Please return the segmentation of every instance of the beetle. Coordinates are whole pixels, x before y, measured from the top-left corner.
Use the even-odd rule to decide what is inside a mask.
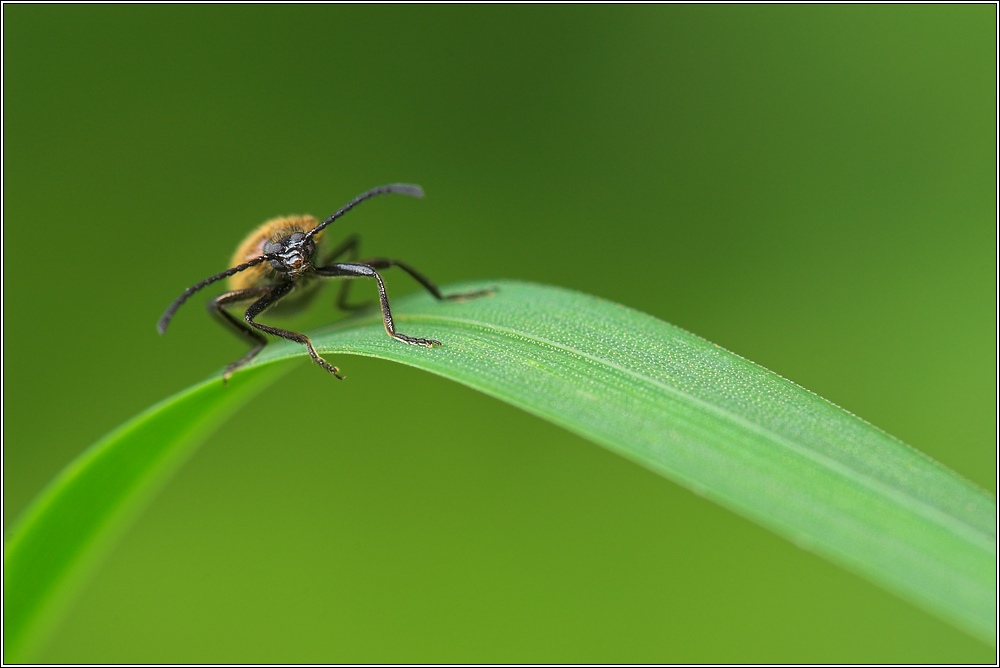
[[[397,267],[411,276],[438,300],[463,300],[491,294],[491,289],[444,295],[433,282],[408,264],[387,258],[357,259],[361,237],[352,235],[317,262],[317,249],[325,228],[362,202],[383,194],[399,194],[417,198],[423,197],[423,190],[415,184],[387,184],[362,193],[320,223],[309,215],[280,217],[266,221],[247,236],[237,249],[230,263],[232,267],[192,285],[171,303],[158,322],[157,330],[162,336],[179,307],[195,293],[214,282],[229,278],[229,291],[209,301],[208,310],[225,326],[252,345],[251,351],[224,369],[222,381],[227,382],[234,372],[255,358],[267,343],[266,333],[305,345],[312,360],[338,379],[343,379],[338,368],[328,363],[319,355],[306,335],[261,323],[256,320],[264,311],[281,303],[284,311],[294,311],[308,304],[315,295],[320,283],[317,278],[371,278],[376,280],[385,330],[389,336],[404,343],[429,347],[441,345],[440,341],[409,336],[396,330],[380,270]],[[349,311],[365,307],[347,304],[349,282],[344,282],[339,292],[336,306]],[[224,307],[252,301],[241,321]],[[337,262],[346,254],[348,262]]]

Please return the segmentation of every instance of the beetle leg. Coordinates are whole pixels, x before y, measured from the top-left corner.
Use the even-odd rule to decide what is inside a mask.
[[[359,255],[360,237],[358,234],[352,234],[340,245],[328,253],[323,259],[322,265],[328,265],[336,261],[342,256],[346,254],[348,260],[352,262],[357,260]],[[370,303],[348,304],[348,296],[351,285],[351,281],[343,281],[339,287],[336,304],[337,308],[346,311],[358,311],[369,307]]]
[[[270,286],[258,286],[251,288],[224,293],[208,302],[208,311],[213,315],[225,326],[242,338],[248,341],[253,347],[244,357],[226,367],[223,374],[223,380],[226,384],[233,372],[253,359],[267,343],[266,337],[242,322],[223,307],[227,305],[248,301],[259,297],[270,290]]]
[[[268,291],[248,308],[245,314],[245,320],[247,324],[256,329],[266,333],[300,343],[305,345],[311,358],[319,365],[339,379],[343,379],[338,372],[338,368],[329,364],[318,354],[310,340],[306,335],[299,333],[273,327],[255,321],[256,317],[269,307],[285,296],[294,288],[295,284],[289,282],[282,284],[268,287]],[[243,359],[236,365],[242,365],[247,360]]]
[[[358,251],[360,244],[360,235],[356,234],[352,234],[340,245],[332,250],[323,257],[323,264],[326,265],[337,260],[338,258],[346,253],[349,260],[353,261],[357,259],[358,255]]]
[[[493,294],[493,289],[485,289],[466,293],[442,294],[437,286],[425,276],[409,265],[398,260],[383,258],[372,258],[359,262],[374,269],[385,269],[395,266],[406,272],[434,296],[438,300],[460,301]]]
[[[429,347],[442,344],[439,341],[408,336],[396,331],[383,281],[380,275],[369,265],[357,263],[339,263],[328,266],[315,268],[318,275],[328,277],[354,278],[361,277],[374,278],[377,282],[384,325],[388,335],[405,343]]]

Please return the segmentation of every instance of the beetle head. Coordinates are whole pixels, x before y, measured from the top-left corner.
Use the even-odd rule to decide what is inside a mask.
[[[263,249],[264,254],[269,256],[271,267],[280,273],[295,277],[307,271],[312,267],[312,259],[315,252],[315,245],[312,239],[302,232],[295,232],[289,236],[265,243]]]

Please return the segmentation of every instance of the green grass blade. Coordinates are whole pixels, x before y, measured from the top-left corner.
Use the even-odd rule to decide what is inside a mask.
[[[252,371],[228,389],[216,378],[190,388],[143,412],[89,448],[57,476],[25,512],[11,532],[4,551],[4,663],[23,662],[53,624],[62,608],[115,538],[152,495],[215,428],[279,374],[273,366],[265,372],[261,367]]]
[[[685,486],[862,575],[982,639],[996,643],[996,504],[993,497],[915,450],[804,389],[701,338],[626,307],[564,289],[502,281],[495,296],[461,303],[436,303],[424,294],[394,300],[397,327],[407,334],[443,340],[445,346],[431,350],[401,344],[386,337],[377,314],[311,333],[316,346],[350,376],[350,364],[339,353],[354,353],[398,361],[456,380],[567,428]],[[65,555],[60,561],[81,560],[94,538],[83,531],[67,539],[47,535],[61,524],[48,516],[60,513],[77,475],[106,475],[89,469],[119,467],[110,473],[127,478],[123,465],[99,456],[100,448],[127,450],[119,431],[73,466],[24,520],[8,544],[5,586],[26,610],[4,609],[18,621],[14,636],[43,626],[39,612],[70,577],[46,573],[52,559],[36,565],[31,561],[47,540]],[[188,428],[178,420],[219,420],[219,406],[232,406],[248,372],[241,373],[227,391],[217,381],[196,388],[141,416],[124,431],[147,430],[147,422],[167,422],[179,433]],[[282,344],[268,347],[256,365],[304,354],[301,347]],[[181,433],[169,445],[131,439],[132,447],[189,450]],[[213,403],[201,415],[176,406],[190,401],[192,392]],[[48,581],[47,588],[26,587],[22,579]],[[128,483],[120,499],[107,505],[127,506]],[[78,491],[73,498],[85,506],[92,502]],[[153,461],[141,475],[150,475],[160,464]]]

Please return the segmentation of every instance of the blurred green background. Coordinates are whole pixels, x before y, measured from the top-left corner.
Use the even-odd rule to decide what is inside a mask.
[[[385,198],[352,212],[332,232],[362,232],[364,254],[404,258],[438,281],[504,277],[562,285],[621,302],[684,327],[799,383],[906,441],[996,493],[996,7],[714,6],[607,7],[217,6],[88,7],[3,5],[4,530],[46,482],[93,441],[140,410],[217,371],[246,350],[201,310],[208,293],[183,309],[163,339],[153,326],[166,305],[191,283],[223,269],[241,237],[269,216],[305,212],[324,217],[363,189],[394,180],[421,183],[427,199]],[[995,651],[880,589],[580,438],[443,379],[377,360],[340,358],[347,381],[337,383],[305,360],[213,437],[149,507],[97,572],[38,659],[49,662],[559,661],[564,662],[990,662]],[[335,319],[330,288],[322,303],[289,325],[310,328]],[[407,276],[389,274],[391,295],[416,289]]]

